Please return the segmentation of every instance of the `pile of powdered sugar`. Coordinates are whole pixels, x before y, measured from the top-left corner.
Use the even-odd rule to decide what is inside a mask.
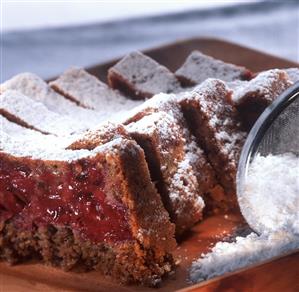
[[[261,234],[267,232],[272,232],[284,229],[299,235],[299,157],[291,153],[279,155],[269,155],[265,157],[258,154],[253,160],[248,169],[244,187],[244,192],[239,195],[239,203],[243,214],[246,220],[253,229]]]
[[[299,248],[299,158],[290,153],[279,155],[269,155],[265,157],[257,155],[249,166],[248,173],[245,184],[245,190],[242,196],[239,198],[242,211],[252,228],[260,233],[260,235],[253,232],[245,237],[236,237],[235,242],[218,242],[209,253],[201,255],[199,259],[193,262],[190,271],[190,280],[195,283],[215,277],[254,264],[256,264]]]
[[[197,261],[193,262],[190,273],[190,280],[193,282],[200,282],[244,267],[267,260],[285,253],[288,251],[294,250],[299,248],[299,236],[285,231],[280,231],[272,233],[259,235],[253,232],[245,237],[237,237],[235,242],[219,242],[213,247],[211,252],[205,255]]]

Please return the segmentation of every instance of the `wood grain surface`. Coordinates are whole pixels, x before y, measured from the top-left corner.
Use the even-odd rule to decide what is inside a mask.
[[[198,224],[179,242],[175,255],[180,262],[175,274],[166,279],[158,289],[133,286],[121,286],[111,279],[103,276],[96,272],[83,273],[67,272],[37,263],[30,263],[11,266],[5,263],[0,263],[0,291],[11,291],[15,292],[22,291],[105,291],[113,292],[152,291],[173,291],[191,286],[188,280],[188,270],[193,260],[199,257],[201,253],[206,252],[218,241],[233,235],[247,226],[240,214],[236,211],[235,213],[215,215]],[[298,64],[220,40],[204,38],[206,39],[193,39],[178,42],[144,52],[173,71],[179,67],[191,51],[197,49],[207,54],[232,63],[245,66],[256,72],[267,69],[275,68],[298,67]],[[298,263],[299,258],[298,253],[269,262],[261,266],[243,270],[237,274],[229,275],[209,281],[183,291],[278,291],[287,292],[299,291],[297,284],[299,276],[298,272],[299,268]],[[107,69],[118,60],[116,60],[90,68],[87,71],[106,81]]]

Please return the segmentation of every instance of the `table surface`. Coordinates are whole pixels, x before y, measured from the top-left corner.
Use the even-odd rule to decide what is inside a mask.
[[[134,50],[140,50],[183,39],[194,37],[216,37],[228,40],[298,62],[299,58],[299,1],[267,1],[266,2],[240,5],[206,10],[198,10],[153,17],[147,17],[74,27],[68,27],[3,33],[1,45],[2,50],[1,71],[0,81],[3,81],[18,73],[27,71],[35,73],[46,79],[60,73],[67,68],[73,65],[84,67],[103,62],[123,55]]]

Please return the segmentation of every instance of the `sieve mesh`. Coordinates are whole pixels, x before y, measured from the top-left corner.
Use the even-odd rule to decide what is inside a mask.
[[[262,138],[260,143],[257,148],[257,153],[259,153],[263,156],[270,154],[276,155],[291,152],[299,156],[299,100],[298,95],[291,104],[289,104],[275,119],[269,127]]]

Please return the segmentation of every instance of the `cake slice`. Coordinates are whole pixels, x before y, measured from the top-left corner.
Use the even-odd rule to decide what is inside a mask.
[[[68,145],[67,149],[77,150],[84,149],[92,150],[101,145],[118,138],[126,138],[130,139],[130,136],[122,124],[118,124],[114,122],[107,121],[102,123],[95,128],[87,131],[83,133],[75,139]]]
[[[207,161],[204,154],[196,144],[195,139],[190,133],[186,127],[183,116],[175,97],[171,95],[162,94],[153,98],[129,112],[126,118],[123,122],[125,126],[109,123],[94,130],[88,132],[80,139],[70,146],[71,149],[77,149],[82,146],[86,149],[92,149],[103,143],[109,137],[131,137],[143,148],[150,171],[152,180],[156,182],[156,185],[162,197],[164,204],[176,226],[176,232],[178,236],[191,227],[202,218],[203,202],[203,197],[214,188],[216,184],[213,170]]]
[[[237,205],[236,196],[236,175],[238,160],[246,135],[241,129],[239,119],[236,110],[232,105],[230,99],[231,92],[222,81],[215,79],[208,79],[199,86],[192,92],[186,94],[182,97],[180,102],[186,118],[198,141],[208,156],[209,160],[213,167],[217,175],[218,180],[224,188],[226,193],[227,207],[232,207]]]
[[[80,68],[71,68],[65,72],[57,79],[51,82],[50,85],[54,90],[73,101],[82,106],[106,113],[107,118],[116,114],[120,115],[122,111],[128,110],[142,103],[142,101],[136,101],[129,99],[122,95],[117,91],[110,88],[94,76]]]
[[[191,155],[187,153],[185,148],[186,144],[182,129],[173,117],[164,112],[157,112],[146,116],[135,122],[128,125],[126,128],[133,139],[143,148],[150,171],[152,180],[156,182],[157,189],[161,195],[165,207],[168,211],[172,221],[176,226],[176,232],[178,236],[190,228],[202,218],[204,204],[203,199],[203,194],[197,180],[196,174],[191,161]]]
[[[242,118],[242,121],[246,128],[246,129],[250,129],[253,125],[262,112],[284,91],[293,84],[288,75],[285,71],[277,69],[273,69],[259,73],[256,77],[240,86],[236,87],[234,91],[233,90],[232,100],[234,104],[237,108]]]
[[[177,77],[184,86],[192,86],[197,85],[210,78],[220,79],[224,81],[243,80],[248,80],[252,77],[252,73],[244,67],[239,66],[221,61],[213,58],[213,57],[205,55],[198,51],[193,51],[187,58],[184,63],[175,73]]]
[[[223,209],[223,202],[224,194],[223,189],[216,180],[214,171],[207,159],[206,155],[196,141],[196,138],[190,132],[179,103],[180,95],[159,94],[150,99],[143,104],[129,112],[124,123],[129,126],[131,123],[135,123],[145,117],[154,113],[164,112],[171,116],[179,132],[179,139],[182,141],[183,147],[182,161],[179,167],[186,166],[187,172],[190,172],[190,177],[195,176],[197,181],[197,192],[185,197],[182,191],[182,196],[181,200],[195,200],[195,198],[203,198],[206,206],[204,210],[205,213],[217,212]],[[198,216],[194,216],[192,220],[192,214],[199,214],[199,209],[194,203],[194,210],[198,211],[188,214],[178,207],[174,208],[174,212],[179,213],[180,220],[185,223],[179,225],[186,227],[185,230],[189,228],[198,220]],[[177,233],[180,233],[179,230],[183,230],[184,228],[177,228]],[[171,148],[175,146],[177,142],[173,142]],[[182,172],[182,174],[186,173],[186,170]]]
[[[48,134],[46,135],[38,131],[23,127],[15,123],[8,120],[0,114],[0,136],[4,133],[10,136],[14,139],[19,141],[20,144],[31,145],[49,145],[50,147],[62,149],[66,148],[75,138],[66,136],[67,137],[56,137],[58,136]]]
[[[69,269],[95,269],[112,276],[125,283],[139,283],[149,285],[155,285],[174,268],[171,252],[175,245],[174,228],[151,181],[142,149],[133,141],[121,138],[116,139],[92,150],[57,150],[53,152],[46,148],[28,148],[7,135],[2,133],[0,144],[0,258],[13,263],[34,258],[41,259],[46,263]]]
[[[82,126],[80,121],[72,119],[67,116],[62,116],[54,112],[49,111],[41,102],[37,102],[26,96],[16,91],[12,90],[8,90],[0,95],[0,113],[4,116],[9,120],[14,122],[22,126],[39,131],[42,133],[47,134],[62,135],[60,136],[68,135],[81,132],[87,129],[86,127]]]
[[[177,92],[181,90],[180,85],[174,74],[151,58],[139,52],[133,52],[126,56],[115,65],[108,70],[108,82],[111,87],[120,91],[134,99],[143,99],[152,97],[154,95],[162,92],[165,93]]]
[[[61,95],[56,93],[48,84],[35,74],[29,73],[21,73],[0,85],[0,93],[9,90],[14,90],[19,92],[29,97],[35,101],[43,103],[46,108],[50,111],[73,119],[74,117],[85,127],[91,127],[100,123],[107,118],[105,111],[101,113],[93,110],[83,108]]]
[[[288,69],[283,69],[288,75],[290,80],[294,83],[299,82],[299,68],[286,68]]]

